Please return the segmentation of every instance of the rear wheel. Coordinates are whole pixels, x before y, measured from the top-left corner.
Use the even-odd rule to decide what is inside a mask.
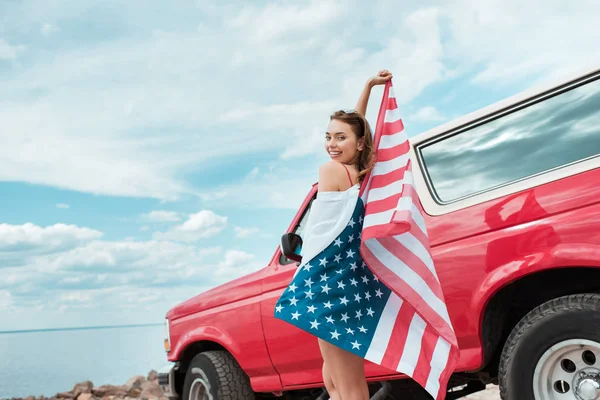
[[[190,363],[185,377],[182,400],[254,400],[255,396],[251,388],[249,380],[247,376],[233,357],[227,351],[209,351],[198,354],[194,357]]]
[[[499,380],[502,399],[545,400],[596,400],[600,398],[600,294],[586,294],[561,297],[543,304],[526,315],[513,330],[504,347],[499,368]]]

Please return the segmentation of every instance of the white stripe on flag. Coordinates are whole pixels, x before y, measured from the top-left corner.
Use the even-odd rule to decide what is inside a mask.
[[[394,86],[390,86],[390,88],[388,94],[388,98],[395,98],[395,93],[393,87]]]
[[[415,313],[411,322],[402,355],[397,369],[402,372],[412,376],[415,370],[420,354],[423,335],[427,324],[417,313]]]
[[[364,242],[371,252],[378,258],[380,262],[388,268],[414,290],[420,297],[424,301],[428,304],[430,308],[442,318],[447,324],[451,326],[450,319],[444,302],[436,296],[424,280],[411,268],[380,244],[377,240],[369,239]]]
[[[401,119],[400,113],[398,108],[394,109],[390,109],[386,110],[385,115],[384,122],[386,123],[395,122]]]
[[[406,248],[408,249],[423,262],[437,279],[437,273],[433,261],[429,252],[417,238],[409,232],[400,235],[396,235],[394,238]]]
[[[378,149],[386,149],[394,147],[400,145],[408,140],[407,134],[403,131],[390,135],[382,135],[380,141]]]
[[[372,171],[373,176],[386,174],[399,169],[405,167],[408,161],[408,154],[406,153],[399,156],[388,161],[383,161],[377,162]]]
[[[430,365],[431,365],[431,370],[426,383],[425,389],[431,393],[438,393],[440,388],[440,384],[439,380],[441,375],[447,364],[450,351],[450,344],[440,336],[436,344],[432,357]]]
[[[427,230],[425,222],[423,216],[420,211],[414,204],[411,200],[411,215],[413,220],[424,234],[427,235]]]
[[[393,215],[396,211],[404,211],[408,210],[412,213],[414,213],[416,209],[410,197],[400,197],[397,204],[395,208],[384,211],[383,212],[368,214],[364,217],[363,229],[373,226],[386,224],[390,222]],[[369,195],[368,202],[372,201]],[[418,224],[418,220],[414,222]],[[406,221],[409,223],[412,221]]]
[[[394,293],[391,292],[375,330],[370,346],[365,356],[366,359],[377,364],[380,364],[387,349],[387,346],[391,336],[396,319],[403,302],[403,300]]]
[[[401,193],[402,188],[405,181],[409,180],[412,182],[411,172],[405,171],[403,180],[396,181],[388,185],[378,188],[373,189],[369,191],[368,201],[370,202],[384,199],[400,193]]]

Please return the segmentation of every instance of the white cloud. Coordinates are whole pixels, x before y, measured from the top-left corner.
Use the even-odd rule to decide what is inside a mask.
[[[11,305],[12,307],[13,301],[12,296],[10,292],[6,290],[0,290],[0,310],[8,309]]]
[[[178,212],[170,211],[159,210],[155,210],[143,215],[142,217],[147,220],[158,222],[176,222],[181,220],[181,217]]]
[[[0,224],[0,255],[7,255],[13,253],[23,253],[38,254],[52,252],[69,248],[76,246],[82,243],[103,237],[103,233],[97,230],[73,225],[61,224],[56,224],[45,227],[41,227],[31,223],[26,223],[21,225]]]
[[[245,238],[256,234],[260,232],[261,231],[257,228],[249,228],[235,227],[236,236],[239,238]]]
[[[25,46],[21,45],[13,45],[9,44],[5,39],[0,38],[0,60],[13,61],[17,59],[20,53],[24,51]]]
[[[212,237],[220,233],[227,225],[227,217],[220,216],[209,210],[203,210],[195,214],[191,214],[185,222],[173,228],[166,232],[154,232],[153,238],[159,240],[171,240],[187,242],[191,242],[206,238]]]
[[[292,5],[270,4],[263,8],[251,6],[246,6],[229,22],[229,26],[237,28],[241,27],[247,29],[253,39],[259,41],[269,41],[275,39],[280,39],[287,34],[302,32],[310,32],[344,18],[346,8],[331,0],[314,0],[305,6]]]
[[[71,207],[67,204],[63,203],[59,203],[55,205],[57,206],[55,207],[62,209],[67,209]]]
[[[527,78],[531,79],[528,84],[549,80],[580,69],[597,66],[600,62],[600,54],[596,50],[600,37],[600,33],[595,27],[597,16],[600,11],[600,3],[593,1],[584,1],[575,8],[569,7],[564,2],[557,0],[533,0],[528,2],[526,7],[522,7],[522,3],[516,0],[462,0],[447,4],[447,13],[450,19],[452,39],[448,44],[448,51],[462,66],[466,70],[482,64],[483,70],[475,75],[472,81],[484,85],[496,84]],[[536,21],[544,23],[531,23]]]
[[[43,36],[48,36],[53,33],[60,31],[60,29],[56,26],[50,23],[44,23],[41,28],[40,31]]]
[[[411,119],[418,121],[433,122],[437,122],[442,121],[446,119],[435,107],[431,106],[427,106],[418,110],[415,114],[411,115]]]

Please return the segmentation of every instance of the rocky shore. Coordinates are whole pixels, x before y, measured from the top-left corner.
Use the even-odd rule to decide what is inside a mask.
[[[156,371],[151,370],[147,376],[135,376],[131,378],[123,385],[104,385],[96,387],[91,381],[87,381],[76,384],[70,391],[58,393],[54,396],[50,397],[45,397],[41,396],[37,397],[31,396],[23,398],[13,398],[7,400],[137,400],[168,400],[164,396],[158,384],[157,375]],[[490,385],[487,390],[468,396],[464,400],[500,400],[498,386]]]
[[[96,386],[90,381],[86,381],[76,384],[70,391],[62,392],[50,397],[38,396],[40,397],[31,396],[23,398],[13,398],[8,400],[133,400],[137,399],[154,400],[168,400],[163,395],[162,391],[158,385],[157,372],[152,369],[146,377],[141,375],[132,377],[124,385],[108,385]]]

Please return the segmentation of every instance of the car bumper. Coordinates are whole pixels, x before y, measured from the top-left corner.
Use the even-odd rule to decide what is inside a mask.
[[[163,392],[164,396],[170,399],[178,399],[179,396],[175,390],[175,375],[176,363],[168,363],[158,370],[158,383],[160,387]]]

